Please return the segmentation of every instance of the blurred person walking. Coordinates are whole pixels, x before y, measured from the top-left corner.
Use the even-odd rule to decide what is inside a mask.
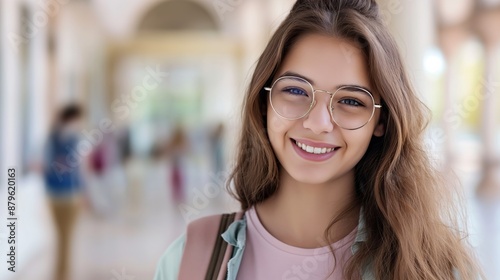
[[[47,193],[50,199],[50,203],[56,228],[58,235],[58,256],[56,278],[58,280],[68,279],[69,265],[70,261],[71,236],[74,223],[78,213],[79,205],[79,199],[83,182],[81,171],[82,157],[77,153],[77,145],[79,141],[79,133],[81,126],[82,109],[78,105],[72,104],[66,106],[61,109],[53,126],[46,145],[46,152],[44,168],[44,177]]]
[[[182,159],[186,152],[188,147],[188,143],[186,134],[180,125],[175,128],[172,136],[170,141],[167,144],[165,148],[165,155],[171,159],[172,165],[169,182],[171,186],[173,200],[178,203],[183,201],[185,197],[185,186],[184,173],[182,167]]]
[[[127,189],[127,181],[122,159],[120,141],[115,133],[104,133],[101,140],[92,151],[88,159],[89,167],[89,177],[86,176],[85,197],[88,198],[89,206],[96,217],[105,218],[117,217],[116,215],[125,210],[125,200]]]
[[[225,166],[224,153],[224,125],[221,121],[216,127],[210,136],[210,149],[213,165],[214,175],[217,176],[221,175],[224,171]]]

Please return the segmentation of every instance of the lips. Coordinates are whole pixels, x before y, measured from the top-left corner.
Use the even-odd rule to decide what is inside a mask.
[[[303,139],[290,139],[297,153],[302,157],[308,160],[317,161],[322,161],[331,158],[340,147],[331,144],[315,142],[309,140]]]
[[[315,147],[307,145],[298,141],[295,141],[295,144],[303,150],[309,153],[318,154],[323,154],[331,152],[331,151],[335,149],[330,148],[322,147],[324,148],[319,147]]]
[[[328,153],[337,149],[341,147],[339,147],[331,144],[323,143],[319,143],[308,140],[302,139],[291,139],[293,143],[303,150],[309,153],[314,154],[321,154]]]

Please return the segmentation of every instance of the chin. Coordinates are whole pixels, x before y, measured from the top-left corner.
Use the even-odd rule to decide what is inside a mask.
[[[298,172],[294,172],[291,176],[294,180],[298,182],[303,184],[316,185],[324,184],[332,181],[333,178],[330,176],[325,176],[325,174],[321,172],[307,172],[303,170],[303,171]]]
[[[315,185],[333,184],[339,180],[341,181],[354,174],[349,171],[353,171],[353,168],[344,170],[344,168],[334,167],[331,166],[322,168],[317,166],[316,167],[292,166],[287,171],[287,172],[291,178],[297,182],[304,184]]]

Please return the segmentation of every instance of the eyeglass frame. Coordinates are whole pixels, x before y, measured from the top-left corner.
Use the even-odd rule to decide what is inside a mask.
[[[264,90],[269,92],[269,98],[270,104],[274,112],[280,117],[287,120],[297,120],[302,118],[308,115],[316,104],[316,100],[315,96],[317,91],[320,92],[326,93],[330,95],[329,110],[331,119],[341,128],[347,130],[355,130],[359,129],[363,127],[370,122],[373,117],[375,113],[375,109],[383,108],[381,104],[376,104],[372,93],[366,89],[355,85],[342,86],[333,92],[319,89],[315,89],[309,81],[301,77],[290,75],[285,75],[287,76],[282,76],[275,80],[271,86],[272,87],[264,87]],[[333,115],[333,109],[332,103],[334,95],[339,91],[348,88],[352,88],[363,91],[369,95],[372,100],[373,104],[372,112],[370,118],[362,125],[356,128],[348,129],[350,128],[345,128],[338,124]],[[306,82],[310,87],[312,91],[313,97],[309,107],[307,111],[302,116],[295,118],[289,118],[285,117],[278,113],[273,104],[271,99],[273,86],[274,87],[277,82],[286,78],[297,79]]]

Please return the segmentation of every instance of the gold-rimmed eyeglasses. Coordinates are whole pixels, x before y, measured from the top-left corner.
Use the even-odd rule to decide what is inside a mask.
[[[352,85],[339,87],[336,91],[332,92],[318,89],[314,89],[310,82],[300,77],[292,76],[283,76],[274,81],[271,87],[263,87],[269,94],[270,104],[275,113],[281,117],[288,120],[296,120],[304,117],[309,113],[316,103],[315,94],[319,91],[330,95],[329,111],[333,120],[339,127],[349,130],[356,130],[366,125],[373,118],[375,110],[382,108],[382,105],[376,104],[373,95],[367,90],[361,87]]]

